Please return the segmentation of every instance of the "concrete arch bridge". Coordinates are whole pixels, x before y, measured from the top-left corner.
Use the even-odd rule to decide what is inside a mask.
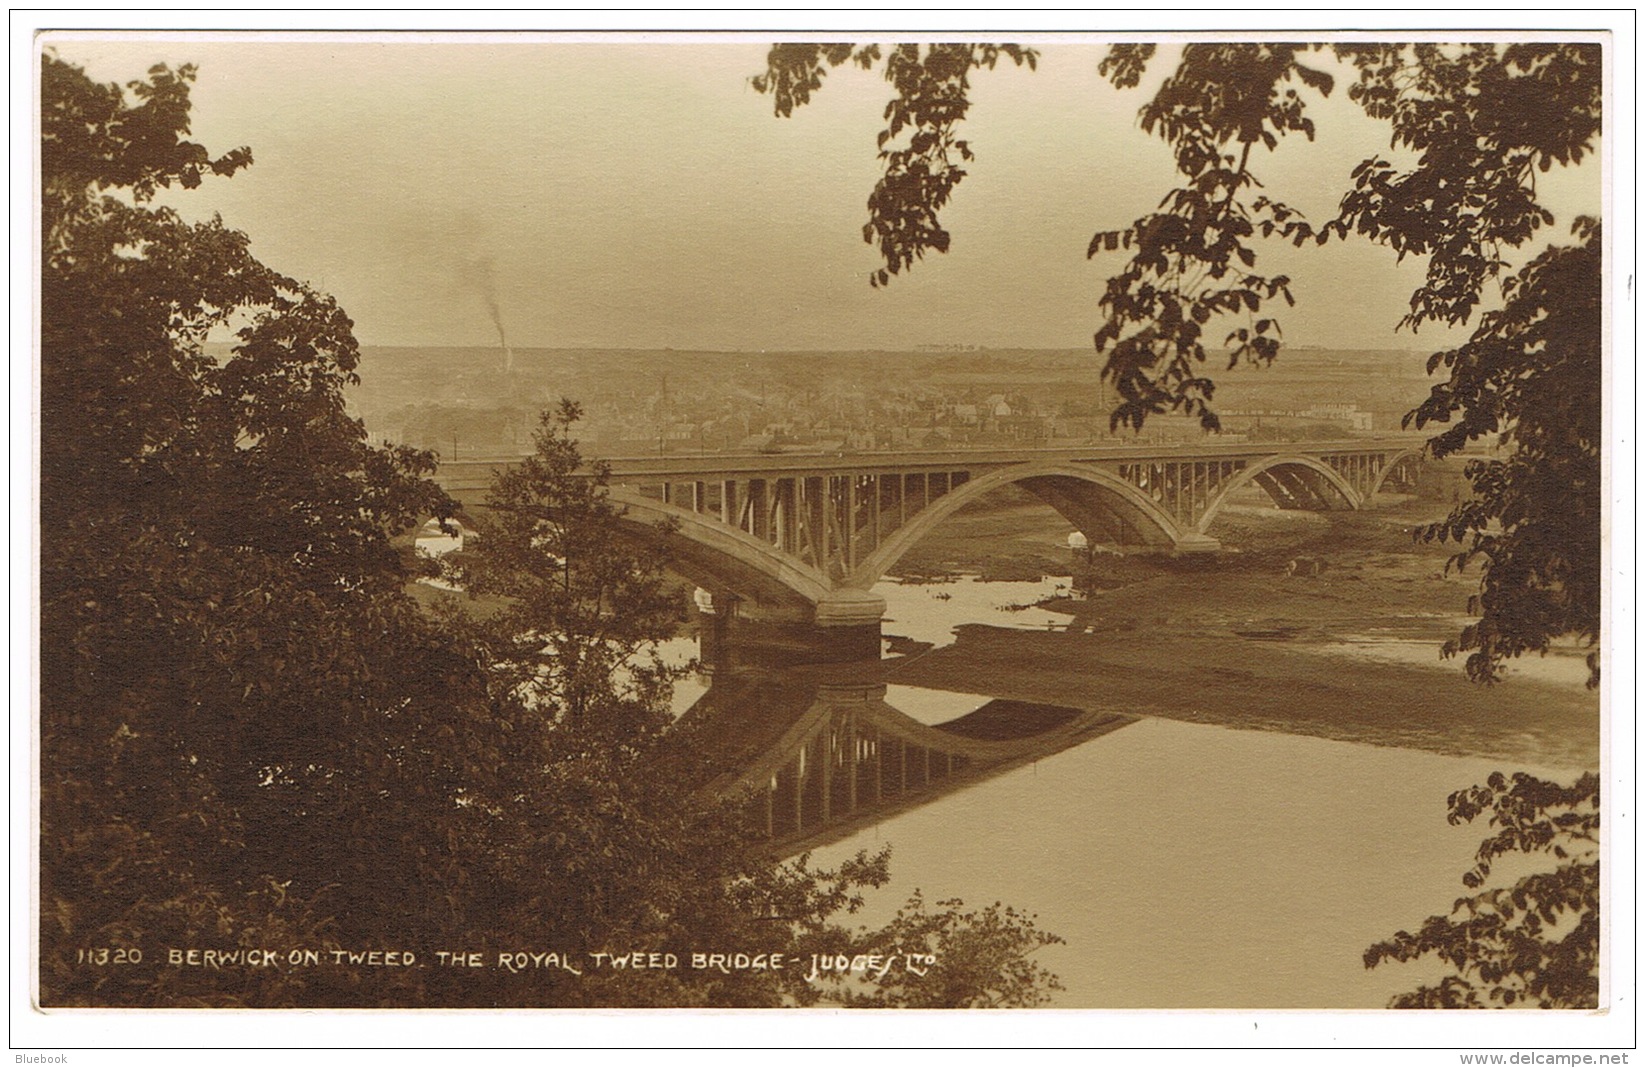
[[[809,455],[666,455],[610,459],[610,499],[626,509],[627,522],[648,525],[671,518],[680,529],[673,565],[701,588],[698,606],[712,613],[734,598],[740,612],[825,626],[877,625],[885,605],[870,589],[915,543],[967,503],[1003,486],[1017,485],[1046,501],[1094,544],[1173,553],[1210,552],[1221,546],[1206,532],[1233,493],[1248,485],[1262,489],[1281,509],[1360,509],[1389,484],[1408,485],[1423,454],[1420,437],[1275,444],[1246,443]],[[509,460],[445,463],[435,478],[454,496],[468,505],[480,504],[494,471]]]

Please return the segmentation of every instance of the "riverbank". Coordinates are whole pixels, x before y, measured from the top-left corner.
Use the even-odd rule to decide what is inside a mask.
[[[1100,708],[1147,716],[1501,760],[1518,767],[1555,770],[1599,767],[1598,694],[1585,688],[1584,650],[1569,648],[1512,664],[1505,683],[1487,688],[1467,681],[1460,659],[1440,659],[1440,647],[1460,631],[1468,596],[1477,589],[1478,573],[1446,571],[1452,547],[1413,543],[1410,530],[1444,512],[1433,500],[1405,499],[1363,512],[1312,514],[1249,506],[1229,509],[1214,532],[1227,548],[1219,555],[1173,560],[1099,557],[1095,589],[1082,595],[1070,591],[1039,602],[1068,624],[1039,630],[971,624],[956,626],[954,643],[904,657],[890,676],[895,683],[939,689],[966,688],[1010,699]],[[1068,573],[1071,559],[1062,528],[1029,502],[1002,500],[994,509],[962,514],[944,536],[922,546],[907,571],[925,578],[974,565],[984,578]]]

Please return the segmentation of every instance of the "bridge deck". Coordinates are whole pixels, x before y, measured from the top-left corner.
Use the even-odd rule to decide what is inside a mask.
[[[1283,453],[1314,456],[1418,448],[1428,440],[1424,434],[1300,442],[1248,442],[1074,446],[1070,447],[809,453],[741,453],[667,454],[605,458],[614,483],[642,480],[705,481],[857,474],[867,475],[967,469],[975,471],[1026,463],[1064,463],[1185,462],[1219,460],[1259,460]],[[442,462],[436,479],[451,492],[488,487],[493,470],[520,461],[521,455]]]

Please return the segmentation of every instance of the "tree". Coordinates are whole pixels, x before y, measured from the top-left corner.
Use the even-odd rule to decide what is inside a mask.
[[[215,157],[187,139],[190,67],[160,68],[125,87],[93,84],[79,69],[48,54],[42,62],[41,521],[42,998],[48,1003],[259,1003],[297,996],[307,978],[248,970],[228,976],[85,967],[77,949],[280,944],[334,945],[339,932],[370,938],[415,921],[388,903],[427,901],[414,887],[442,885],[453,850],[427,848],[427,796],[474,756],[435,740],[459,724],[451,697],[482,682],[403,595],[406,571],[389,535],[452,506],[428,480],[432,455],[370,445],[343,402],[359,354],[348,319],[331,299],[258,263],[241,233],[148,206],[155,191],[237,171],[251,161],[246,148]]]
[[[513,973],[504,968],[297,966],[170,967],[154,959],[169,950],[309,950],[326,966],[339,953],[443,948],[688,951],[700,947],[851,945],[840,922],[885,875],[885,857],[859,857],[830,872],[761,856],[734,800],[702,796],[683,781],[693,764],[663,743],[665,677],[633,659],[674,611],[657,582],[657,561],[604,539],[614,514],[567,438],[574,405],[544,419],[537,461],[503,478],[492,496],[498,517],[461,574],[506,602],[490,628],[436,621],[406,591],[417,572],[393,536],[457,508],[428,478],[433,454],[370,444],[343,402],[359,357],[351,322],[330,298],[259,263],[244,234],[151,205],[157,190],[232,174],[252,160],[246,148],[215,157],[186,138],[193,67],[158,67],[126,86],[94,84],[80,69],[49,54],[42,59],[40,989],[46,1006],[761,1005],[814,1002],[825,994],[794,974],[676,970]]]
[[[484,621],[484,642],[492,649],[493,667],[528,703],[562,712],[573,724],[585,726],[602,711],[596,705],[650,708],[673,673],[655,657],[655,644],[671,636],[686,612],[680,596],[665,581],[669,528],[663,526],[648,538],[621,522],[620,511],[607,500],[605,465],[589,463],[588,477],[581,477],[584,460],[570,434],[582,411],[573,401],[562,401],[557,411],[543,413],[535,437],[535,453],[499,473],[476,520],[475,546],[448,558],[450,578],[473,596],[495,597],[502,606]]]
[[[656,643],[675,634],[683,605],[664,580],[673,528],[642,529],[608,499],[606,465],[585,460],[572,434],[580,408],[564,401],[542,417],[531,457],[498,474],[482,509],[471,515],[479,536],[450,558],[447,574],[479,607],[473,614],[449,613],[444,624],[484,656],[497,701],[521,731],[541,732],[542,756],[519,770],[515,795],[488,801],[509,829],[475,874],[514,902],[495,918],[523,942],[650,949],[685,960],[704,947],[780,954],[794,965],[767,972],[599,972],[574,979],[555,974],[531,987],[530,1003],[566,1006],[756,1006],[838,1004],[882,1006],[1034,1005],[1058,984],[1026,954],[1057,940],[1011,910],[963,913],[957,901],[928,914],[920,898],[881,931],[853,930],[844,922],[888,876],[888,854],[860,855],[831,871],[814,870],[806,857],[780,863],[767,856],[744,797],[715,795],[708,787],[723,767],[689,730],[673,730],[666,708],[674,672],[656,657]],[[833,957],[912,952],[918,947],[944,963],[922,975],[901,969],[863,987],[813,982],[804,965],[815,954]],[[517,1004],[521,993],[500,976],[487,986],[489,996]],[[475,982],[467,978],[450,996],[474,998]]]
[[[1209,339],[1215,323],[1234,320],[1223,340],[1229,365],[1272,362],[1282,347],[1275,301],[1294,302],[1288,277],[1257,270],[1263,240],[1321,244],[1355,235],[1429,262],[1401,326],[1470,323],[1500,287],[1501,308],[1483,314],[1469,343],[1432,358],[1450,374],[1406,422],[1447,427],[1429,441],[1435,457],[1485,439],[1510,458],[1468,463],[1474,496],[1424,535],[1462,543],[1453,565],[1481,564],[1482,592],[1472,606],[1481,617],[1445,649],[1470,652],[1466,669],[1477,681],[1495,681],[1503,661],[1569,634],[1596,646],[1599,632],[1600,227],[1590,219],[1575,221],[1576,247],[1552,249],[1515,270],[1513,251],[1527,248],[1555,219],[1537,199],[1536,174],[1587,158],[1600,134],[1602,87],[1599,47],[1585,44],[1336,44],[1328,50],[1354,73],[1346,94],[1371,118],[1388,124],[1392,146],[1418,155],[1407,170],[1376,156],[1355,167],[1335,217],[1315,227],[1294,208],[1259,191],[1258,158],[1288,135],[1314,136],[1308,94],[1330,95],[1337,78],[1309,59],[1326,45],[1194,42],[1139,112],[1142,129],[1170,144],[1181,180],[1152,214],[1092,237],[1087,254],[1131,253],[1104,289],[1094,346],[1119,397],[1111,422],[1140,427],[1148,417],[1177,411],[1217,430]],[[900,45],[884,55],[874,46],[787,44],[774,47],[754,88],[771,94],[781,117],[807,102],[833,66],[882,64],[893,91],[879,139],[883,173],[869,199],[865,239],[878,245],[885,265],[871,279],[878,286],[951,240],[938,217],[974,153],[954,132],[967,110],[968,75],[1005,55],[1032,67],[1035,53],[1017,46],[972,44]],[[1100,69],[1119,89],[1138,87],[1156,55],[1151,43],[1113,45]],[[1598,652],[1590,658],[1593,685],[1598,678]]]
[[[1430,917],[1415,934],[1403,931],[1365,951],[1367,968],[1389,961],[1410,961],[1432,953],[1458,970],[1438,983],[1394,998],[1391,1008],[1468,1008],[1487,1007],[1597,1008],[1599,955],[1599,779],[1589,773],[1567,788],[1520,773],[1511,778],[1493,773],[1486,785],[1455,793],[1449,798],[1450,823],[1469,822],[1486,813],[1497,833],[1481,842],[1474,868],[1462,876],[1465,885],[1480,892],[1458,900],[1449,914]],[[1510,886],[1482,890],[1498,857],[1515,853],[1550,853],[1560,861],[1555,871],[1526,875]]]
[[[1434,454],[1444,455],[1500,430],[1499,440],[1511,450],[1505,458],[1469,460],[1465,470],[1475,492],[1444,520],[1423,529],[1425,539],[1450,539],[1465,546],[1452,560],[1460,568],[1476,557],[1483,559],[1481,595],[1470,600],[1468,611],[1481,617],[1445,648],[1448,655],[1471,649],[1466,671],[1479,682],[1497,681],[1503,660],[1530,652],[1544,652],[1555,635],[1573,635],[1595,648],[1600,637],[1601,573],[1601,520],[1602,256],[1599,223],[1583,218],[1572,227],[1580,243],[1548,249],[1505,285],[1505,307],[1486,314],[1466,346],[1434,355],[1430,365],[1450,367],[1449,381],[1439,384],[1413,417],[1417,424],[1457,422],[1431,440]],[[1590,688],[1599,684],[1599,651],[1588,655]]]
[[[1408,171],[1376,156],[1357,165],[1336,217],[1315,229],[1294,210],[1261,194],[1250,161],[1254,144],[1271,149],[1288,133],[1314,134],[1302,97],[1288,82],[1328,95],[1334,79],[1300,61],[1314,47],[1246,45],[1191,46],[1141,115],[1143,126],[1171,143],[1184,184],[1167,195],[1165,210],[1093,239],[1090,251],[1132,249],[1131,262],[1109,283],[1101,304],[1110,317],[1095,338],[1124,399],[1114,417],[1140,425],[1144,414],[1182,409],[1215,429],[1201,330],[1220,311],[1246,317],[1227,337],[1231,360],[1272,361],[1280,350],[1277,320],[1257,317],[1277,295],[1291,302],[1287,279],[1256,274],[1256,235],[1320,244],[1356,234],[1405,255],[1427,255],[1426,281],[1414,291],[1402,327],[1470,323],[1498,285],[1501,308],[1483,313],[1467,344],[1432,356],[1427,369],[1450,371],[1405,423],[1446,426],[1428,441],[1431,455],[1445,457],[1480,439],[1499,447],[1506,459],[1470,460],[1464,469],[1474,495],[1418,534],[1462,544],[1451,565],[1481,561],[1481,592],[1468,606],[1480,619],[1442,648],[1446,656],[1469,650],[1466,671],[1476,682],[1497,682],[1504,661],[1571,634],[1597,647],[1600,604],[1601,248],[1598,222],[1576,219],[1577,246],[1552,246],[1515,271],[1510,257],[1556,220],[1536,199],[1536,173],[1582,161],[1600,133],[1602,86],[1598,45],[1344,45],[1332,49],[1357,74],[1347,93],[1369,117],[1389,122],[1392,146],[1419,154]],[[1502,833],[1482,846],[1468,886],[1481,886],[1495,856],[1552,848],[1564,862],[1559,869],[1458,903],[1467,920],[1432,917],[1415,939],[1403,933],[1367,951],[1366,964],[1436,953],[1459,970],[1441,985],[1395,999],[1396,1008],[1479,1003],[1479,988],[1491,1003],[1571,1006],[1597,1003],[1598,860],[1568,861],[1566,846],[1598,830],[1597,777],[1567,788],[1519,773],[1510,793],[1499,776],[1450,800],[1453,823],[1490,810]],[[1102,68],[1119,85],[1136,85],[1152,49],[1120,46]],[[1591,801],[1592,809],[1544,819],[1548,806],[1575,808]],[[1599,653],[1589,653],[1590,687],[1598,686]]]

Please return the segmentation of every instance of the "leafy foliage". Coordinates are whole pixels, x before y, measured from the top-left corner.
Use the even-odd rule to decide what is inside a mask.
[[[41,604],[42,682],[42,993],[50,1003],[287,997],[286,979],[245,975],[206,984],[179,970],[153,980],[71,967],[69,946],[134,944],[257,944],[277,938],[329,945],[328,917],[351,910],[367,929],[415,886],[438,881],[442,857],[411,852],[427,835],[417,797],[473,756],[434,737],[457,726],[449,699],[474,680],[400,593],[405,573],[389,534],[450,505],[424,475],[433,457],[406,449],[370,447],[341,397],[359,357],[349,321],[332,300],[257,263],[242,234],[145,206],[154,190],[248,163],[244,150],[215,159],[185,140],[190,68],[158,69],[125,90],[96,84],[49,54],[43,64]],[[207,350],[207,339],[228,330],[236,340],[225,357]]]
[[[937,217],[967,173],[962,165],[975,159],[969,143],[954,132],[969,110],[969,77],[974,70],[993,69],[1002,57],[1032,69],[1038,60],[1035,51],[1014,44],[942,43],[928,45],[900,44],[883,51],[876,44],[857,48],[843,44],[777,44],[768,53],[768,71],[751,79],[755,90],[773,95],[775,113],[786,118],[821,86],[828,69],[850,62],[869,70],[883,59],[885,76],[895,93],[884,109],[885,126],[876,139],[883,172],[868,200],[869,220],[863,227],[864,241],[878,246],[886,266],[870,276],[872,285],[883,286],[930,251],[947,252],[952,238]]]
[[[1598,45],[1525,43],[1504,45],[1338,45],[1335,52],[1354,66],[1359,77],[1347,92],[1369,117],[1389,122],[1394,146],[1419,153],[1417,165],[1403,172],[1379,156],[1362,162],[1353,172],[1354,188],[1343,196],[1338,218],[1320,232],[1358,233],[1405,255],[1429,255],[1425,284],[1412,294],[1411,309],[1402,324],[1414,328],[1430,320],[1460,325],[1471,317],[1489,284],[1512,269],[1504,250],[1520,247],[1555,220],[1536,198],[1535,174],[1579,162],[1592,150],[1601,128],[1602,85]]]
[[[1333,51],[1357,73],[1347,93],[1370,117],[1390,123],[1392,146],[1419,153],[1418,163],[1407,172],[1377,156],[1356,166],[1335,218],[1316,229],[1294,209],[1264,195],[1244,196],[1261,185],[1253,170],[1252,146],[1273,150],[1287,133],[1315,134],[1297,85],[1329,97],[1336,79],[1300,60],[1323,46],[1247,44],[1186,45],[1177,67],[1139,114],[1142,128],[1171,144],[1183,183],[1161,202],[1165,210],[1094,238],[1089,253],[1134,249],[1125,271],[1110,280],[1101,305],[1108,318],[1095,340],[1124,399],[1114,419],[1140,426],[1145,415],[1180,409],[1216,429],[1209,381],[1195,371],[1206,359],[1198,328],[1221,312],[1249,319],[1226,337],[1232,360],[1270,361],[1279,352],[1277,320],[1256,317],[1276,295],[1292,303],[1286,277],[1255,274],[1259,238],[1278,237],[1299,246],[1357,234],[1405,255],[1429,256],[1426,281],[1413,293],[1410,312],[1399,325],[1415,329],[1428,320],[1456,324],[1469,320],[1489,284],[1509,269],[1503,249],[1521,246],[1554,218],[1535,201],[1534,173],[1583,159],[1600,130],[1598,50],[1589,46],[1340,44]],[[1111,51],[1102,69],[1121,88],[1136,85],[1151,54],[1132,47]]]
[[[1465,471],[1475,492],[1445,519],[1420,531],[1426,540],[1447,539],[1466,545],[1452,560],[1454,567],[1482,560],[1482,590],[1468,602],[1470,612],[1480,617],[1444,648],[1447,655],[1472,649],[1465,666],[1475,681],[1496,682],[1504,659],[1547,650],[1554,635],[1574,635],[1593,648],[1600,638],[1601,572],[1601,424],[1599,398],[1602,385],[1601,239],[1598,222],[1581,218],[1574,226],[1580,245],[1551,247],[1505,284],[1505,307],[1485,314],[1467,345],[1432,356],[1429,365],[1449,367],[1449,376],[1410,417],[1419,426],[1456,421],[1432,439],[1430,449],[1439,457],[1462,448],[1469,440],[1494,437],[1510,449],[1504,459],[1469,459]],[[1599,684],[1599,652],[1588,654],[1590,688]]]
[[[1599,935],[1599,780],[1590,772],[1568,788],[1519,772],[1510,779],[1494,773],[1486,783],[1450,796],[1450,823],[1470,822],[1486,813],[1496,833],[1482,842],[1473,868],[1462,876],[1465,885],[1480,892],[1457,900],[1450,914],[1430,917],[1415,934],[1404,931],[1367,949],[1364,960],[1369,969],[1387,961],[1410,961],[1432,954],[1455,968],[1458,973],[1393,999],[1390,1008],[1465,1008],[1492,1007],[1597,1008],[1598,1001]],[[1553,855],[1560,862],[1555,870],[1523,876],[1510,886],[1482,890],[1497,859],[1516,853]]]
[[[1208,431],[1220,428],[1210,404],[1215,383],[1198,370],[1206,360],[1205,331],[1212,320],[1228,314],[1245,320],[1227,336],[1230,369],[1242,360],[1269,362],[1277,355],[1281,333],[1274,318],[1257,318],[1266,303],[1277,297],[1292,305],[1289,277],[1258,275],[1252,238],[1273,233],[1292,222],[1297,213],[1283,204],[1247,194],[1260,185],[1251,170],[1251,150],[1258,143],[1271,150],[1286,133],[1301,133],[1311,140],[1315,131],[1293,83],[1329,93],[1331,77],[1298,61],[1305,45],[1188,45],[1180,65],[1141,113],[1142,128],[1170,142],[1184,183],[1161,200],[1161,209],[1124,229],[1097,233],[1088,247],[1088,257],[1106,251],[1135,250],[1124,271],[1109,280],[1100,304],[1108,319],[1094,337],[1098,352],[1108,354],[1104,374],[1115,382],[1120,398],[1111,422],[1140,428],[1147,416],[1177,409],[1197,417]],[[1105,58],[1102,71],[1123,84],[1135,84],[1147,59],[1133,47]]]
[[[454,968],[88,967],[79,949],[281,949],[441,949],[688,950],[705,945],[799,952],[852,939],[836,921],[885,880],[886,856],[856,858],[829,872],[761,857],[735,803],[691,790],[692,761],[661,730],[667,674],[645,666],[642,651],[672,623],[674,606],[658,581],[661,542],[636,549],[609,538],[615,513],[569,441],[574,404],[544,418],[535,459],[498,481],[488,533],[457,574],[508,605],[489,621],[466,626],[432,619],[406,591],[417,570],[392,539],[430,516],[449,517],[457,507],[427,479],[433,455],[369,442],[343,403],[359,357],[351,323],[334,301],[256,261],[243,234],[150,205],[156,190],[233,172],[251,160],[243,149],[216,158],[186,139],[191,68],[157,68],[126,87],[93,84],[80,69],[47,54],[42,72],[41,485],[41,1001],[50,1006],[765,1005],[814,1003],[825,994],[792,974],[660,970],[585,973]]]
[[[149,200],[157,190],[176,184],[195,189],[207,174],[228,176],[252,162],[250,150],[242,146],[214,160],[204,147],[177,136],[188,132],[189,89],[196,72],[189,64],[174,71],[162,66],[150,70],[148,80],[119,85],[94,83],[72,66],[48,55],[42,67],[42,193],[43,227],[48,249],[61,254],[73,222],[88,220],[102,211],[94,195],[111,188],[126,188],[138,202]]]

